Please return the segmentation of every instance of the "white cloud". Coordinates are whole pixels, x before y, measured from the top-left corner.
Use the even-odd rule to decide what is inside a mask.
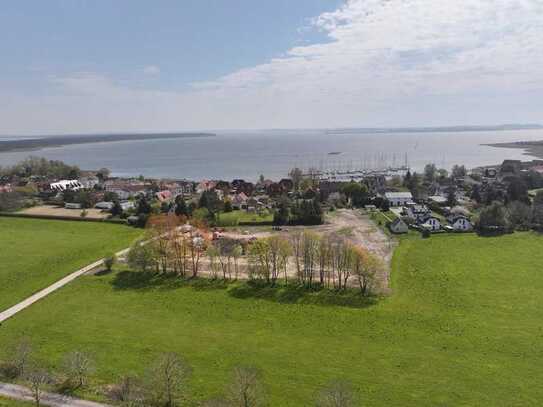
[[[45,122],[61,123],[73,130],[110,130],[140,129],[167,130],[197,128],[248,128],[424,125],[511,122],[516,121],[543,122],[540,101],[543,97],[543,53],[540,48],[543,31],[543,2],[535,0],[351,0],[337,10],[312,19],[312,26],[328,35],[327,42],[291,48],[284,56],[256,66],[245,68],[212,81],[193,83],[187,92],[142,90],[94,73],[82,73],[52,79],[58,88],[53,106],[68,104],[71,115],[62,122],[63,112],[48,108],[47,112],[55,118]],[[159,74],[158,67],[150,66],[143,70],[150,74]],[[16,115],[2,121],[9,124]],[[80,128],[82,119],[87,127]]]
[[[161,71],[159,66],[154,65],[150,65],[143,68],[143,73],[147,75],[153,75],[151,76],[159,75]]]

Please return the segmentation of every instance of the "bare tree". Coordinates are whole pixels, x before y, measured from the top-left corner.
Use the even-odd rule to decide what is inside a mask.
[[[207,248],[206,253],[206,255],[208,259],[209,263],[209,267],[211,274],[212,278],[215,279],[218,277],[218,272],[220,267],[220,263],[218,262],[219,254],[219,250],[215,245],[211,245]]]
[[[239,259],[242,255],[243,254],[243,250],[241,245],[237,244],[233,249],[232,251],[232,255],[234,263],[234,272],[235,278],[237,281],[239,274]]]
[[[63,369],[70,383],[77,387],[83,387],[90,373],[94,372],[94,363],[91,357],[85,353],[80,351],[73,351],[66,355],[63,362]]]
[[[11,364],[14,369],[14,373],[18,376],[24,376],[28,367],[31,362],[33,351],[31,342],[29,338],[23,337],[15,345],[12,350]]]
[[[143,405],[143,394],[140,382],[137,378],[130,376],[123,376],[118,384],[114,386],[110,393],[110,397],[113,401],[118,402],[127,407],[133,407]]]
[[[151,367],[146,376],[146,390],[148,401],[154,404],[170,407],[174,406],[184,396],[186,383],[191,372],[190,368],[180,356],[174,353],[168,353],[162,355]]]
[[[338,380],[336,380],[331,382],[320,391],[317,396],[316,405],[318,407],[353,407],[357,405],[355,392],[349,382]]]
[[[39,368],[35,368],[28,371],[25,377],[31,392],[36,405],[38,407],[41,405],[41,400],[46,388],[52,381],[50,373],[47,370]]]
[[[262,406],[265,400],[262,382],[261,374],[259,370],[253,367],[237,366],[234,370],[231,383],[228,389],[229,399],[232,405],[236,407],[253,407]]]

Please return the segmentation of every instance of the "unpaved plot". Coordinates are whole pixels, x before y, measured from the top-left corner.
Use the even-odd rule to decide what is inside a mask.
[[[60,207],[49,205],[43,205],[25,209],[20,211],[19,213],[25,214],[45,216],[53,216],[63,218],[81,218],[82,209],[68,209]],[[107,218],[111,215],[98,209],[90,208],[86,210],[86,218],[93,219],[103,219]]]
[[[354,244],[365,248],[383,260],[385,266],[382,275],[378,276],[378,292],[388,293],[389,289],[389,279],[390,267],[393,251],[396,243],[380,229],[375,224],[368,216],[356,210],[338,210],[333,215],[327,216],[326,223],[318,226],[314,226],[286,227],[283,231],[277,232],[270,229],[253,231],[248,229],[249,234],[240,233],[239,231],[234,231],[222,233],[222,236],[234,239],[266,238],[275,234],[280,234],[286,237],[296,232],[303,230],[311,230],[320,234],[338,233]],[[289,270],[289,274],[295,274],[295,270]],[[294,266],[291,264],[290,269]]]

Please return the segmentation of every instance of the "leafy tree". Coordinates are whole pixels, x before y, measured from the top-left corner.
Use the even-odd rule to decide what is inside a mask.
[[[303,178],[303,173],[301,169],[299,168],[294,168],[289,172],[289,176],[293,183],[294,191],[299,191],[300,189]]]
[[[457,204],[456,193],[456,188],[454,185],[450,185],[447,189],[446,194],[447,192],[447,205],[450,207],[452,207],[456,205]]]
[[[212,214],[214,214],[221,209],[221,202],[216,192],[214,191],[204,191],[201,195],[199,201],[199,208],[205,208]]]
[[[224,211],[225,213],[232,212],[232,210],[233,212],[232,203],[229,199],[225,199],[224,204]]]
[[[352,205],[356,207],[360,207],[366,204],[370,195],[366,186],[356,182],[351,182],[346,184],[342,187],[342,191],[347,197],[351,202]]]
[[[123,210],[121,205],[119,201],[118,200],[114,200],[116,201],[113,201],[113,206],[111,210],[112,217],[113,216],[120,216],[123,214]]]
[[[142,244],[141,240],[134,243],[128,253],[127,258],[128,265],[133,269],[145,272],[156,264],[156,257],[154,252],[151,246],[146,244]]]
[[[103,182],[109,178],[110,174],[110,170],[106,168],[101,168],[96,174],[97,178],[102,182]]]
[[[119,201],[120,199],[118,194],[114,192],[108,191],[104,193],[104,201],[107,202],[112,202]]]
[[[145,196],[141,196],[137,203],[136,212],[137,215],[143,214],[148,215],[152,212],[152,208],[150,204]]]
[[[435,181],[437,176],[437,169],[435,164],[431,163],[425,165],[424,170],[424,175],[425,181],[430,182],[430,183]]]
[[[290,215],[289,203],[287,199],[285,198],[284,198],[279,201],[278,207],[274,213],[273,222],[274,225],[279,226],[286,225],[289,223]]]
[[[511,224],[511,227],[516,229],[525,230],[529,228],[531,224],[532,216],[532,211],[530,207],[524,203],[519,201],[512,201],[507,207],[508,218]]]
[[[480,213],[476,225],[479,231],[484,232],[503,232],[508,230],[509,226],[507,215],[507,212],[503,204],[499,202],[495,202],[490,205],[483,208]]]
[[[463,165],[454,165],[452,169],[452,177],[455,178],[462,178],[466,176],[467,175],[467,171],[465,166]]]
[[[176,216],[184,216],[189,217],[189,209],[183,196],[182,195],[178,195],[175,199],[175,212]]]
[[[76,197],[76,201],[81,204],[82,208],[86,209],[94,207],[95,201],[94,197],[91,192],[83,190],[80,191],[78,191]]]
[[[508,202],[519,201],[526,203],[529,203],[528,190],[524,182],[521,178],[517,177],[512,179],[511,179],[507,188],[507,198]]]
[[[481,203],[483,199],[482,198],[480,188],[477,184],[473,186],[471,194],[471,199],[478,203]]]
[[[532,221],[534,226],[539,230],[543,230],[543,191],[538,191],[535,196],[532,205]]]

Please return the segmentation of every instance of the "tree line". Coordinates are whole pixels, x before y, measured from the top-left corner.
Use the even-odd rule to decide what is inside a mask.
[[[151,217],[148,236],[145,241],[138,241],[132,247],[127,256],[128,264],[135,270],[177,275],[183,278],[192,278],[199,277],[202,271],[202,259],[206,258],[210,277],[214,279],[221,278],[226,281],[238,280],[242,275],[249,279],[262,281],[273,286],[281,280],[285,284],[292,283],[309,287],[321,287],[345,290],[353,279],[363,295],[369,294],[384,266],[381,260],[369,251],[351,243],[343,236],[336,234],[321,235],[308,230],[294,233],[287,237],[279,234],[257,240],[240,242],[234,239],[223,238],[211,240],[208,231],[200,224],[181,224],[178,218],[170,216]]]
[[[45,393],[50,391],[63,394],[71,394],[75,391],[89,390],[93,373],[96,371],[96,363],[91,354],[78,350],[67,352],[63,357],[55,372],[36,358],[36,353],[29,338],[24,337],[12,345],[8,353],[9,357],[0,363],[0,377],[10,380],[24,383],[30,390],[36,407],[40,407],[45,397]],[[187,405],[195,405],[190,392],[190,381],[193,375],[192,368],[183,356],[173,352],[159,354],[145,369],[142,374],[121,375],[115,383],[105,387],[103,394],[107,399],[116,404],[133,407],[173,407]],[[233,368],[227,380],[221,395],[196,404],[203,407],[262,407],[268,405],[268,399],[263,372],[254,366],[246,365],[238,365]],[[357,391],[348,381],[335,379],[316,391],[313,404],[318,407],[352,407],[360,405]]]

